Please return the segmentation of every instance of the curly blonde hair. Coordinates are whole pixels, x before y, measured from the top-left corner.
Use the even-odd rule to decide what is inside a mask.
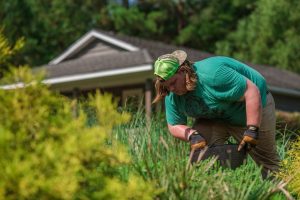
[[[195,89],[197,82],[197,76],[193,68],[192,67],[193,63],[187,60],[179,67],[179,68],[176,73],[180,70],[182,70],[186,72],[186,87],[188,91],[192,91]],[[155,84],[156,97],[154,99],[152,103],[156,103],[163,99],[164,97],[168,95],[169,91],[163,86],[164,79],[160,78],[162,77],[157,77]]]

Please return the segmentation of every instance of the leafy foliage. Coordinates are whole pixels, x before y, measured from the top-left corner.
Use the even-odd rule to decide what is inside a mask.
[[[4,16],[0,23],[5,27],[5,34],[11,42],[16,41],[17,38],[24,37],[26,42],[24,47],[22,56],[16,58],[20,64],[28,64],[32,66],[35,66],[47,63],[56,56],[65,50],[65,48],[89,30],[95,27],[99,18],[100,10],[106,3],[106,1],[90,0],[80,1],[82,0],[74,0],[62,1],[58,0],[48,1],[43,0],[41,1],[29,0],[25,1],[21,0],[16,0],[14,1],[0,1],[0,16]]]
[[[300,170],[299,172],[300,166],[300,136],[298,136],[297,140],[292,144],[290,150],[287,152],[288,156],[282,163],[283,167],[281,172],[280,175],[282,177],[288,182],[289,182],[288,185],[292,192],[293,191],[299,198],[300,196]]]
[[[116,102],[112,102],[112,96],[98,94],[89,97],[89,104],[96,112],[97,123],[92,126],[86,126],[87,116],[77,103],[50,91],[46,86],[40,83],[41,77],[32,76],[27,67],[17,69],[12,69],[4,80],[12,82],[19,81],[24,83],[25,87],[12,90],[0,90],[0,123],[0,164],[1,168],[0,175],[0,199],[136,199],[151,199],[156,193],[151,185],[135,174],[128,172],[126,177],[121,176],[119,168],[129,164],[130,160],[123,146],[116,141],[108,145],[112,126],[129,121],[129,115],[125,113],[121,114],[116,111]]]
[[[239,21],[237,32],[232,32],[225,40],[217,43],[217,53],[222,54],[230,55],[237,58],[255,63],[275,65],[283,68],[292,70],[299,73],[300,71],[299,64],[300,57],[299,50],[300,50],[299,25],[300,15],[298,11],[300,8],[300,2],[295,0],[287,0],[289,1],[280,0],[275,2],[271,0],[261,0],[257,2],[257,7],[253,13],[247,18]]]
[[[211,52],[215,52],[216,49],[215,44],[217,41],[221,41],[236,28],[238,21],[246,17],[254,10],[254,6],[256,1],[242,1],[238,0],[232,1],[224,1],[212,0],[210,1],[203,1],[199,4],[192,4],[190,9],[192,14],[186,16],[186,20],[188,23],[180,30],[176,40],[179,44],[201,49]]]
[[[22,38],[17,40],[15,44],[14,45],[10,45],[9,41],[7,39],[4,35],[3,32],[3,28],[0,28],[0,77],[2,77],[3,73],[7,71],[10,66],[12,66],[12,59],[22,48],[24,44],[24,39]]]
[[[98,28],[155,40],[194,48],[212,53],[229,55],[245,61],[261,64],[267,64],[281,67],[299,73],[299,19],[299,1],[295,0],[284,1],[260,0],[235,0],[231,1],[205,0],[201,1],[195,0],[176,0],[171,1],[149,0],[138,1],[116,0],[88,0],[84,1],[76,0],[61,1],[57,0],[49,1],[16,0],[12,1],[0,1],[0,26],[5,26],[5,33],[10,43],[14,43],[18,38],[24,37],[26,42],[21,55],[13,58],[18,65],[25,63],[35,66],[46,63],[62,52],[73,42],[92,28]]]
[[[100,21],[102,27],[106,29],[115,30],[118,32],[129,35],[133,35],[145,37],[148,37],[156,35],[159,38],[165,29],[162,23],[167,19],[167,14],[163,11],[153,11],[148,14],[141,11],[136,6],[128,8],[126,8],[116,4],[111,4],[101,10]]]

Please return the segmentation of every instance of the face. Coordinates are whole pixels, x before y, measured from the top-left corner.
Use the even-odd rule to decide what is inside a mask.
[[[176,94],[177,95],[183,95],[187,93],[189,91],[186,88],[186,79],[185,72],[181,71],[179,71],[169,79],[168,80],[163,82],[162,84],[167,90]]]

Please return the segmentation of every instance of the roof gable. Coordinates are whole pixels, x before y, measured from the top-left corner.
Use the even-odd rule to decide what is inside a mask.
[[[201,60],[215,55],[190,48],[168,44],[162,42],[114,33],[101,30],[91,30],[72,45],[65,52],[55,59],[51,61],[49,65],[45,67],[49,73],[49,78],[54,78],[64,76],[73,76],[73,75],[96,72],[107,70],[117,70],[122,68],[140,66],[146,64],[153,64],[153,60],[162,54],[169,53],[177,49],[181,49],[187,52],[189,60],[194,61]],[[290,89],[300,91],[300,76],[297,74],[273,67],[253,64],[245,62],[250,66],[260,72],[266,79],[269,86],[274,87]]]
[[[72,58],[87,57],[92,56],[96,54],[99,55],[114,53],[121,51],[137,51],[140,49],[139,48],[128,43],[118,39],[99,32],[94,30],[91,30],[86,34],[79,39],[74,43],[63,53],[49,62],[49,65],[55,65],[67,60],[74,59]]]

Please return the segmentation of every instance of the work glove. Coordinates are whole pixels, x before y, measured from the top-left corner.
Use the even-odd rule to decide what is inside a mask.
[[[193,132],[190,136],[189,139],[191,150],[196,150],[201,149],[205,147],[207,145],[205,140],[200,134],[198,131]]]
[[[255,126],[248,126],[248,129],[244,132],[242,141],[241,141],[239,145],[238,150],[239,151],[246,146],[246,150],[248,151],[255,147],[256,146],[258,141],[258,137],[259,133],[258,132],[259,128]]]

